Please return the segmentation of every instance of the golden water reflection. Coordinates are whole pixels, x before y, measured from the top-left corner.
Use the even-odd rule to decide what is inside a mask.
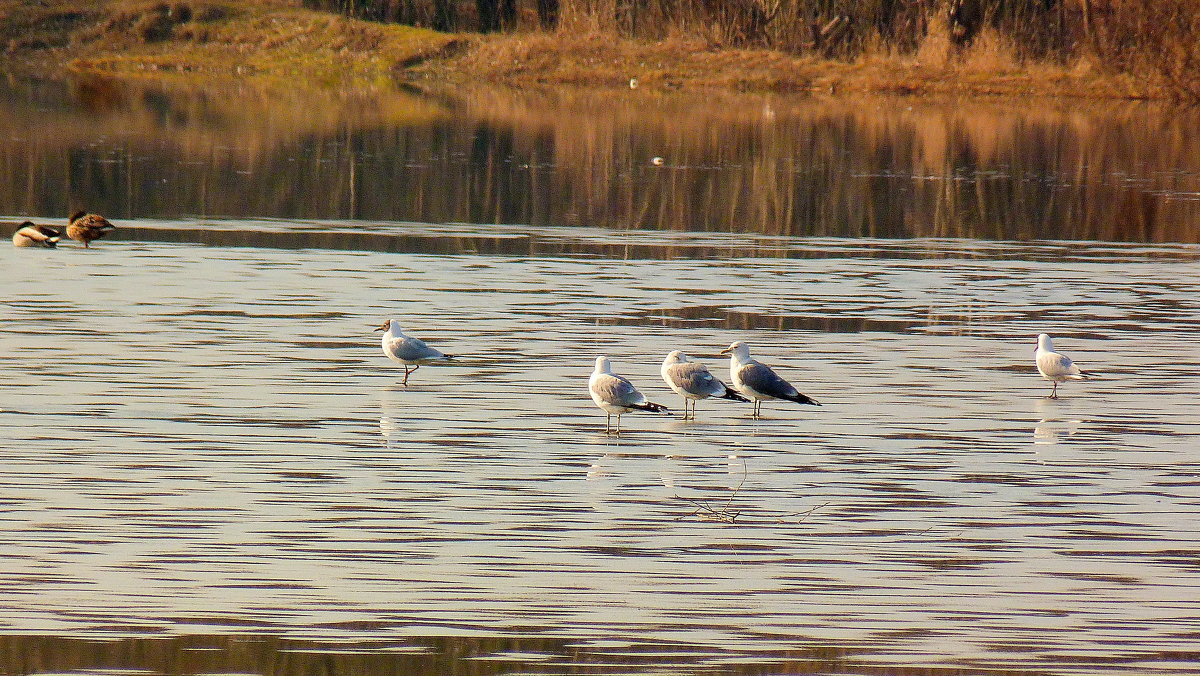
[[[765,95],[671,96],[639,91],[617,93],[476,91],[425,93],[399,88],[391,92],[217,90],[106,81],[61,83],[10,79],[0,85],[1,214],[59,218],[79,204],[116,218],[207,216],[485,223],[882,238],[1071,239],[1149,242],[1200,242],[1200,113],[1141,103],[1001,103]]]

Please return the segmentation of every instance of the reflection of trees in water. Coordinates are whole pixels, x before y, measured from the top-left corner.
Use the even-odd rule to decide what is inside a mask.
[[[1096,239],[1146,241],[1200,241],[1200,201],[1186,194],[1200,191],[1200,120],[1145,105],[1110,105],[1087,111],[974,105],[906,105],[904,100],[855,100],[769,97],[659,98],[652,93],[526,95],[485,93],[451,101],[400,93],[370,95],[240,92],[228,94],[89,86],[34,96],[15,87],[0,95],[0,119],[11,132],[0,144],[5,180],[0,186],[0,211],[55,216],[78,204],[116,217],[198,215],[555,225],[831,236]]]
[[[755,652],[772,657],[771,667],[791,673],[826,673],[851,655],[864,653],[861,646],[841,646],[825,641],[811,647],[796,646],[775,650],[739,651],[747,657],[741,665],[718,649],[673,641],[657,643],[643,632],[631,639],[638,648],[632,650],[617,640],[611,647],[589,647],[577,639],[548,637],[535,621],[528,637],[519,635],[520,615],[513,615],[503,636],[421,636],[380,640],[364,639],[363,643],[293,640],[247,634],[158,638],[79,639],[48,636],[0,636],[0,648],[6,656],[0,667],[6,673],[26,673],[116,670],[122,672],[133,670],[162,674],[231,673],[285,675],[444,674],[499,675],[519,670],[544,671],[550,658],[556,672],[565,668],[591,674],[626,673],[651,668],[692,670],[719,654],[722,674],[768,674]],[[348,633],[360,629],[369,635],[382,626],[380,622],[337,622],[331,627]]]

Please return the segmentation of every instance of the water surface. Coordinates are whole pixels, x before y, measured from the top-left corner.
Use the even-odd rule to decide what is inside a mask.
[[[334,650],[347,674],[362,666],[344,653],[400,651],[425,669],[469,654],[496,661],[480,673],[655,670],[858,673],[898,666],[1068,673],[1119,663],[1145,673],[1187,673],[1196,669],[1197,425],[1195,398],[1200,249],[1184,246],[861,241],[779,238],[761,251],[740,235],[631,234],[457,226],[460,244],[557,238],[564,245],[547,254],[444,252],[446,233],[403,224],[367,228],[393,232],[398,246],[381,251],[170,243],[175,231],[254,231],[256,224],[131,222],[138,239],[56,251],[6,249],[0,276],[8,293],[0,336],[5,482],[0,534],[6,555],[4,634],[28,638],[19,649],[88,656],[55,669],[129,661],[131,638],[102,651],[84,637],[193,637],[245,670],[279,652]],[[656,375],[665,351],[681,347],[725,374],[715,351],[739,338],[825,406],[768,405],[761,421],[731,401],[702,402],[698,421],[629,415],[621,437],[603,435],[603,416],[585,396],[592,359],[603,352],[653,399],[680,407]],[[369,329],[393,313],[428,341],[463,358],[453,367],[422,367],[405,389]],[[1032,368],[1033,335],[1043,329],[1099,378],[1066,385],[1055,402]],[[157,659],[192,644],[163,638],[140,645]],[[346,223],[308,223],[313,237],[334,237]],[[622,244],[638,247],[641,257],[614,257]]]
[[[878,238],[938,237],[1200,243],[1200,112],[1139,103],[1011,104],[799,96],[669,96],[641,90],[612,93],[462,91],[440,96],[413,92],[264,92],[245,87],[191,89],[96,80],[59,83],[16,81],[0,84],[0,213],[61,218],[79,206],[120,218],[234,217],[511,224]]]
[[[81,205],[116,219],[119,230],[89,250],[65,242],[58,251],[0,247],[0,460],[6,472],[0,496],[0,671],[7,673],[898,673],[1196,673],[1200,621],[1196,374],[1200,359],[1200,152],[1195,114],[1140,104],[1048,107],[781,97],[673,98],[640,91],[604,98],[580,94],[194,91],[97,81],[50,83],[8,79],[0,90],[0,220],[57,221]],[[769,403],[761,420],[731,401],[701,402],[698,421],[630,414],[617,438],[585,391],[595,355],[604,354],[654,400],[681,409],[657,374],[666,352],[681,348],[725,377],[718,349],[740,339],[824,407]],[[371,330],[389,316],[460,360],[453,366],[420,368],[406,389]],[[1064,386],[1056,402],[1032,366],[1034,335],[1044,331],[1098,378]]]

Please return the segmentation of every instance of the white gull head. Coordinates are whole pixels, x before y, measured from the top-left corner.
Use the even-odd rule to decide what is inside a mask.
[[[742,341],[735,341],[727,348],[721,351],[721,354],[730,354],[732,360],[738,363],[743,363],[750,360],[750,352],[749,345]]]
[[[1051,338],[1048,334],[1043,333],[1038,335],[1038,350],[1049,352],[1054,351],[1054,347]]]

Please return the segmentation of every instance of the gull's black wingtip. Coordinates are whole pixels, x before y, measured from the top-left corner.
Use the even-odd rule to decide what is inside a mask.
[[[670,410],[665,406],[651,402],[647,402],[633,407],[641,410],[658,413],[662,413],[667,415],[671,415]]]
[[[736,401],[749,403],[750,399],[742,395],[729,387],[726,387],[726,391],[720,398]]]

